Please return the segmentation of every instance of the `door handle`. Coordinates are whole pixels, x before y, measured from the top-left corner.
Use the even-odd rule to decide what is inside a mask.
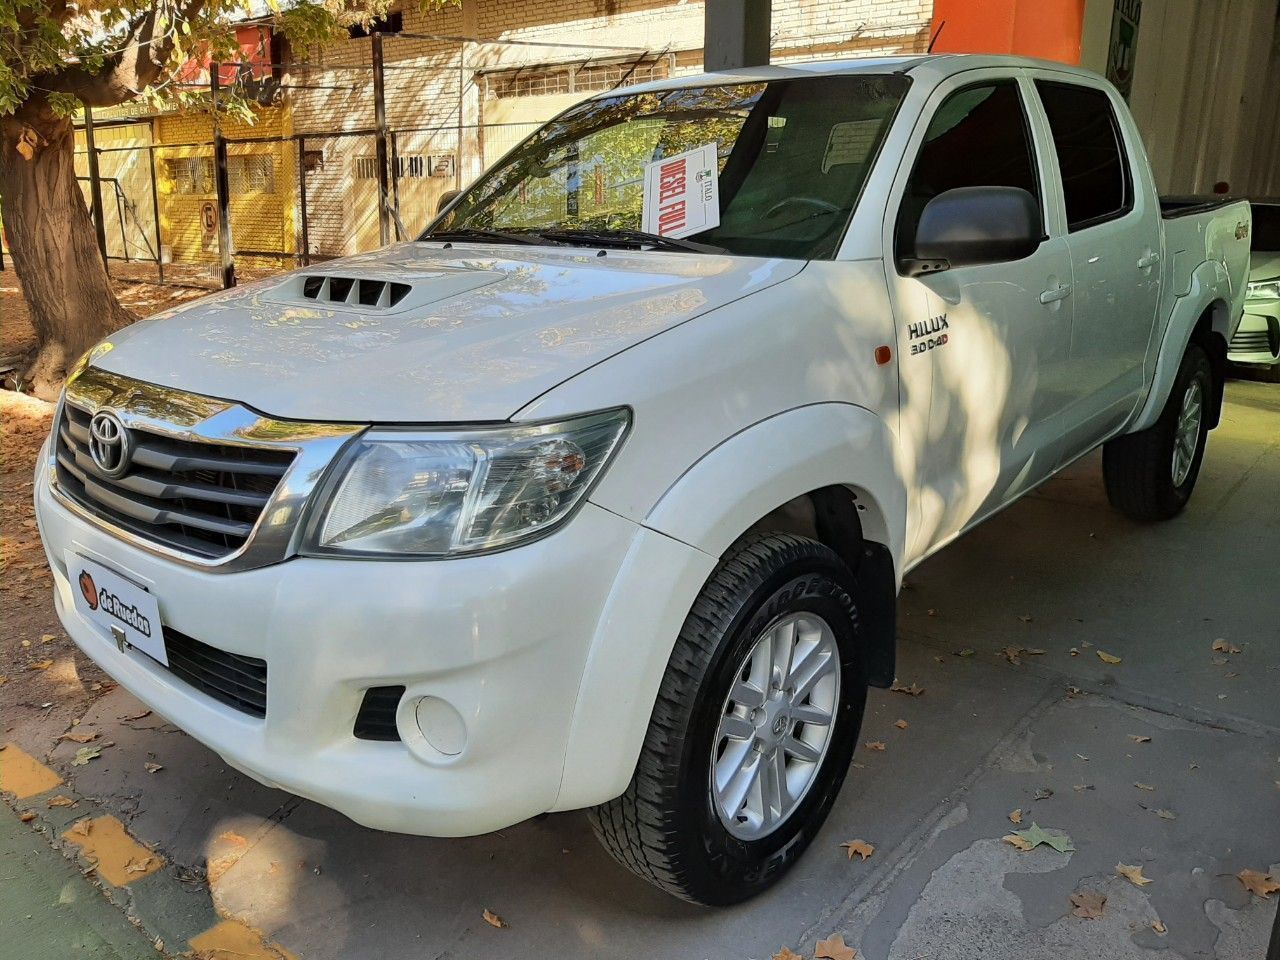
[[[1069,296],[1071,292],[1071,284],[1059,284],[1058,286],[1051,288],[1040,293],[1039,298],[1040,303],[1047,304],[1062,300]]]
[[[1146,269],[1158,264],[1161,258],[1159,253],[1155,252],[1149,252],[1138,259],[1137,266],[1140,269]]]

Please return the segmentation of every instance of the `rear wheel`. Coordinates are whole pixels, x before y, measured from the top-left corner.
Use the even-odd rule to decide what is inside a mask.
[[[1188,346],[1169,396],[1158,420],[1148,429],[1114,439],[1104,446],[1103,462],[1104,478],[1108,498],[1113,507],[1137,520],[1161,520],[1171,518],[1183,509],[1190,497],[1202,463],[1208,431],[1208,407],[1214,394],[1213,369],[1208,356],[1197,343]]]
[[[682,628],[667,669],[632,782],[622,796],[590,811],[594,831],[612,855],[637,875],[688,901],[720,905],[741,901],[770,887],[801,854],[824,821],[844,779],[860,727],[867,692],[857,651],[853,574],[826,546],[798,536],[772,534],[744,539],[726,556],[709,579]]]

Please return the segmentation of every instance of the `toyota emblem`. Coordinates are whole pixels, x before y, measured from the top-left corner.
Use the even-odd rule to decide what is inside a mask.
[[[129,432],[114,412],[102,411],[94,415],[89,426],[89,450],[91,458],[102,474],[114,480],[124,475],[130,466],[132,450]]]

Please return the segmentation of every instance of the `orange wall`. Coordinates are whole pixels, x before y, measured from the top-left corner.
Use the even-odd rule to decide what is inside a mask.
[[[1074,64],[1079,63],[1085,0],[935,0],[932,22],[933,35],[944,25],[933,52],[944,53],[992,53],[1028,56]]]

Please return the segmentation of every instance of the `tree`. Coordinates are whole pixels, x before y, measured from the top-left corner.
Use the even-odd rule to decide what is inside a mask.
[[[75,175],[73,118],[82,105],[106,108],[142,98],[159,105],[167,101],[204,109],[244,109],[244,100],[234,93],[215,105],[174,80],[185,63],[239,59],[234,30],[235,20],[250,14],[249,0],[171,0],[0,0],[0,212],[38,343],[21,376],[39,396],[54,396],[68,367],[92,344],[135,318],[116,299],[98,249],[91,220]],[[289,0],[284,8],[269,0],[278,30],[298,49],[336,37],[343,26],[385,15],[388,0]]]

